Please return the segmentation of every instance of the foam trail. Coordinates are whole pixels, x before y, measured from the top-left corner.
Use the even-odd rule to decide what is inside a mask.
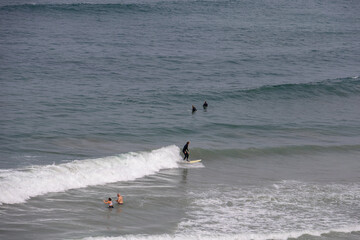
[[[152,152],[129,153],[97,159],[79,160],[64,164],[57,165],[35,166],[23,169],[9,170],[0,171],[0,205],[5,204],[12,204],[24,202],[30,198],[52,192],[60,192],[72,189],[121,181],[129,181],[149,175],[153,174],[162,169],[179,167],[177,162],[181,159],[179,152],[180,150],[177,146],[173,145],[150,151]]]
[[[116,237],[91,237],[85,238],[82,240],[180,240],[184,239],[191,240],[245,240],[267,240],[271,239],[280,240],[285,240],[291,238],[298,238],[304,234],[315,236],[320,236],[324,234],[328,234],[332,232],[338,232],[345,233],[356,232],[360,231],[360,225],[356,225],[352,226],[333,229],[321,230],[317,231],[315,230],[303,231],[299,232],[269,233],[259,234],[255,233],[233,234],[211,234],[213,235],[205,234],[181,234],[171,235],[167,234],[157,235],[128,235]]]

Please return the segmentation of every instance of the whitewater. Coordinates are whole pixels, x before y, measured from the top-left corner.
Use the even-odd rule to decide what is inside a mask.
[[[83,188],[88,186],[99,185],[121,181],[131,181],[149,175],[154,174],[162,169],[179,167],[178,163],[181,158],[179,152],[179,148],[175,146],[170,146],[148,152],[132,153],[121,154],[118,156],[113,156],[96,159],[75,160],[68,163],[56,165],[55,164],[43,166],[33,166],[22,169],[6,170],[0,171],[0,192],[1,190],[0,204],[11,204],[22,203],[31,198],[40,195],[52,192],[62,192],[70,189]]]
[[[229,240],[237,239],[240,240],[249,240],[247,239],[258,240],[275,239],[284,240],[293,238],[297,238],[304,235],[319,236],[317,237],[323,236],[332,232],[338,232],[338,233],[359,231],[360,226],[351,227],[334,229],[319,231],[312,231],[298,232],[280,233],[258,234],[236,234],[216,235],[211,235],[203,234],[205,235],[197,234],[193,235],[187,234],[177,235],[173,236],[169,235],[147,236],[135,236],[113,237],[102,237],[94,238],[92,237],[83,239],[86,240],[135,240],[140,239],[147,240],[151,240],[155,239],[159,240],[166,239],[176,240],[181,239],[187,239],[191,240],[202,239],[216,240],[214,239]]]

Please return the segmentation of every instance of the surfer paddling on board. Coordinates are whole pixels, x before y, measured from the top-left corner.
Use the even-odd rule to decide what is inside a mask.
[[[189,161],[189,158],[188,160],[189,156],[189,151],[188,147],[190,143],[190,141],[188,141],[184,146],[182,151],[184,155],[184,159],[183,160]]]

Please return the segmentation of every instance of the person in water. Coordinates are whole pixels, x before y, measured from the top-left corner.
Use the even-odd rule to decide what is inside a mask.
[[[208,103],[205,101],[203,105],[203,108],[206,109],[208,107]]]
[[[189,158],[188,160],[189,156],[189,151],[188,146],[189,148],[190,141],[188,141],[184,146],[182,151],[184,155],[184,159],[183,160],[189,161]]]
[[[193,104],[192,106],[192,113],[196,112],[197,110],[195,106]]]
[[[119,192],[117,195],[117,197],[118,197],[116,201],[119,205],[123,205],[123,198],[120,194]]]
[[[113,206],[112,199],[110,198],[108,198],[108,201],[104,200],[102,201],[106,204],[108,204],[108,208],[115,208]]]

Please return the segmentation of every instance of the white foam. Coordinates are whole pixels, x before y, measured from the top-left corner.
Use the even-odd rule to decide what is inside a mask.
[[[171,235],[167,234],[157,235],[128,235],[116,237],[88,237],[83,240],[180,240],[184,239],[191,240],[247,240],[269,240],[267,239],[285,240],[291,238],[297,238],[305,234],[315,236],[319,236],[333,232],[337,232],[348,233],[358,231],[360,231],[360,224],[351,226],[340,228],[321,230],[314,230],[295,232],[274,233],[260,234],[254,233],[232,234],[212,234],[210,235],[205,233],[201,234],[179,234]]]
[[[35,166],[23,169],[9,170],[0,172],[0,205],[5,203],[8,204],[22,203],[32,197],[42,195],[51,192],[61,192],[66,190],[121,181],[129,181],[149,175],[153,174],[162,169],[175,168],[179,167],[178,163],[181,159],[180,150],[177,146],[173,145],[148,152],[132,153],[120,154],[122,155],[95,159],[79,160],[64,164],[57,165]]]
[[[267,235],[271,233],[274,234],[279,231],[287,233],[292,233],[291,237],[296,237],[298,233],[304,234],[306,233],[316,235],[316,230],[310,233],[307,229],[314,229],[318,230],[329,229],[338,229],[358,222],[355,216],[351,214],[351,209],[357,204],[360,191],[360,186],[357,184],[318,184],[293,181],[282,181],[270,186],[263,186],[259,187],[249,186],[226,186],[217,185],[210,189],[188,192],[188,201],[191,203],[187,209],[186,216],[178,225],[177,233],[185,234],[231,234],[250,233]]]

